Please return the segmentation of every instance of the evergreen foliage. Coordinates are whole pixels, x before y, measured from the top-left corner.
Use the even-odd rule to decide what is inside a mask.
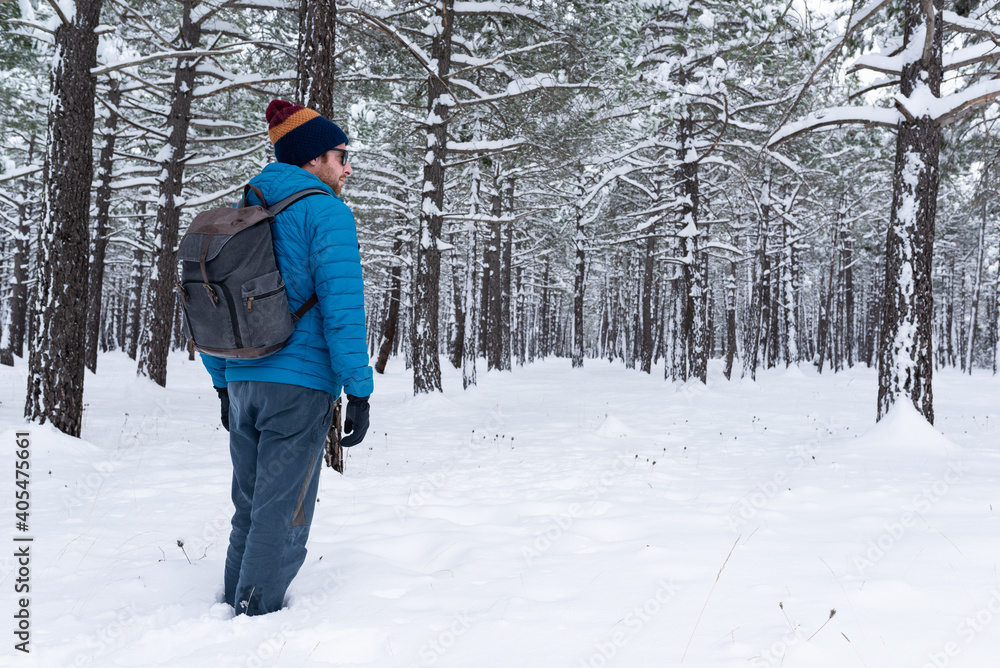
[[[380,369],[396,363],[414,367],[414,392],[441,390],[441,361],[463,369],[464,385],[475,384],[477,368],[502,370],[551,356],[569,357],[575,367],[605,357],[675,381],[706,380],[716,359],[729,377],[782,365],[811,364],[822,372],[883,363],[882,415],[898,396],[908,396],[932,419],[929,365],[996,371],[1000,333],[1000,233],[994,196],[998,179],[993,39],[1000,39],[1000,11],[992,3],[903,0],[881,3],[690,0],[510,0],[506,2],[324,1],[322,18],[302,0],[104,0],[93,80],[93,174],[87,258],[87,366],[96,371],[97,350],[124,350],[156,383],[166,383],[166,353],[186,345],[172,293],[175,240],[197,210],[233,199],[247,180],[272,158],[262,111],[271,98],[313,101],[349,132],[355,173],[344,192],[357,217],[365,272],[371,354]],[[45,227],[43,182],[56,24],[54,5],[6,2],[0,7],[0,282],[0,363],[24,355],[34,317],[47,308],[25,289],[44,277],[52,230]],[[896,150],[900,132],[936,158],[930,220],[900,228],[903,176]],[[901,255],[894,239],[914,237],[930,259],[917,272],[921,295],[916,306],[898,300],[887,315]],[[921,107],[903,80],[941,54],[942,93]],[[922,320],[911,367],[900,362],[899,351],[911,347],[898,333],[918,310]]]

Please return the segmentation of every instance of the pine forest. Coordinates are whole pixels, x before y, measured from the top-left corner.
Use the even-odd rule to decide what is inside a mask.
[[[396,364],[412,369],[414,394],[441,392],[442,365],[454,365],[468,388],[483,374],[558,356],[578,367],[609,359],[670,382],[705,383],[710,363],[722,363],[727,378],[752,378],[763,368],[811,365],[823,375],[861,364],[878,370],[878,418],[897,401],[909,401],[933,424],[933,370],[953,366],[971,374],[996,374],[1000,333],[1000,161],[993,130],[1000,117],[1000,3],[989,0],[193,0],[14,0],[0,6],[0,311],[0,363],[26,359],[25,415],[79,436],[87,375],[98,374],[99,351],[121,350],[134,360],[136,372],[165,387],[168,354],[188,348],[175,294],[177,241],[199,210],[236,203],[244,184],[274,158],[263,110],[274,97],[309,106],[346,129],[354,172],[343,191],[357,221],[364,270],[370,356],[377,372]]]

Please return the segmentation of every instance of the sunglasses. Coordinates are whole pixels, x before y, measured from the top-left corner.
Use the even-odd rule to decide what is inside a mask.
[[[346,166],[348,164],[349,160],[348,150],[344,149],[330,149],[341,153],[341,162],[342,166]]]

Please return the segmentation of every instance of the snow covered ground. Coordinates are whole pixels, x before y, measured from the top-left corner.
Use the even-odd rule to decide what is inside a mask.
[[[235,617],[219,599],[230,512],[227,438],[218,425],[218,401],[200,364],[172,357],[167,390],[134,376],[134,362],[108,353],[87,381],[83,441],[23,421],[25,366],[0,367],[0,439],[6,470],[0,488],[7,546],[0,549],[3,595],[2,666],[176,666],[214,668],[270,666],[487,667],[896,667],[995,666],[1000,655],[1000,380],[979,369],[971,378],[949,370],[935,374],[936,431],[901,409],[873,430],[876,377],[868,368],[820,375],[810,368],[763,372],[756,381],[726,381],[714,366],[708,386],[672,384],[605,361],[587,360],[585,370],[572,370],[568,360],[550,360],[508,373],[480,373],[480,386],[462,392],[460,376],[447,368],[444,395],[412,397],[410,375],[394,359],[372,398],[372,429],[364,443],[348,452],[346,476],[325,468],[306,564],[291,586],[287,609],[260,618]],[[15,651],[15,541],[30,534],[30,655]],[[15,431],[31,433],[30,532],[15,532]]]

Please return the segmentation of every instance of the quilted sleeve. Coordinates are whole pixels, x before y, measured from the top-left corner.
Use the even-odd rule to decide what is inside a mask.
[[[315,197],[309,199],[310,209],[309,214],[318,220],[310,244],[309,260],[323,321],[323,333],[330,351],[331,364],[337,383],[343,386],[346,393],[354,396],[367,397],[373,392],[373,376],[368,357],[362,271],[354,215],[340,199]]]
[[[202,354],[200,354],[201,359],[212,379],[213,387],[223,388],[227,387],[227,383],[225,375],[226,367],[226,360]]]

